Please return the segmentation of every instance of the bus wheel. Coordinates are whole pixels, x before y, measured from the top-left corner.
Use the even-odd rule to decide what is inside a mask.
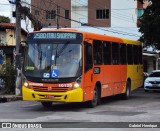
[[[121,94],[121,98],[125,100],[129,99],[131,91],[131,85],[130,81],[127,80],[126,87],[126,92],[123,94]]]
[[[92,108],[98,105],[98,103],[100,100],[99,101],[100,97],[99,94],[100,94],[98,89],[96,85],[94,89],[93,99],[88,102],[88,106],[91,108]]]
[[[51,107],[52,106],[52,102],[41,102],[42,106],[45,107]]]

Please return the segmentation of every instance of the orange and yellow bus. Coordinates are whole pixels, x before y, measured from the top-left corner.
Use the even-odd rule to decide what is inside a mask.
[[[24,79],[24,83],[22,87],[22,92],[23,100],[40,101],[45,108],[51,106],[53,102],[87,102],[90,107],[94,107],[100,103],[101,98],[105,97],[119,94],[124,99],[128,99],[132,90],[142,86],[143,82],[142,48],[141,42],[109,36],[97,34],[69,29],[57,29],[59,30],[45,31],[41,31],[29,33],[27,40],[27,44],[25,52],[24,66],[23,69]]]

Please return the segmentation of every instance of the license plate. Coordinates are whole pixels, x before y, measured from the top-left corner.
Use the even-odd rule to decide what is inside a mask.
[[[45,98],[49,99],[53,99],[55,97],[52,95],[45,95]]]

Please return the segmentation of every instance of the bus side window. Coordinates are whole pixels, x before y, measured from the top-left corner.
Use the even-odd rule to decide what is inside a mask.
[[[119,43],[113,42],[112,43],[112,64],[114,65],[118,65],[119,63],[119,54],[120,56],[119,51]]]
[[[97,65],[101,65],[102,63],[102,41],[96,40],[94,40],[93,43],[93,48],[94,60],[94,64]]]
[[[103,42],[103,60],[105,65],[110,65],[111,63],[111,43],[109,42]]]
[[[120,46],[120,63],[123,65],[127,64],[127,59],[126,52],[127,54],[126,49],[126,44],[121,43]]]
[[[137,45],[133,45],[133,56],[134,64],[139,64],[139,49]]]
[[[92,55],[92,45],[86,42],[85,43],[85,72],[89,71],[88,70],[92,69],[93,64]]]
[[[132,45],[129,45],[128,43],[127,48],[127,59],[128,65],[132,65],[133,63],[133,50]]]

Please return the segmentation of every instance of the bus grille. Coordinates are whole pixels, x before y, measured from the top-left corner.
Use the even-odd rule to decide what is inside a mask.
[[[34,86],[31,88],[35,91],[40,92],[67,92],[69,89],[69,87],[62,87],[64,88],[60,87],[42,87]]]

